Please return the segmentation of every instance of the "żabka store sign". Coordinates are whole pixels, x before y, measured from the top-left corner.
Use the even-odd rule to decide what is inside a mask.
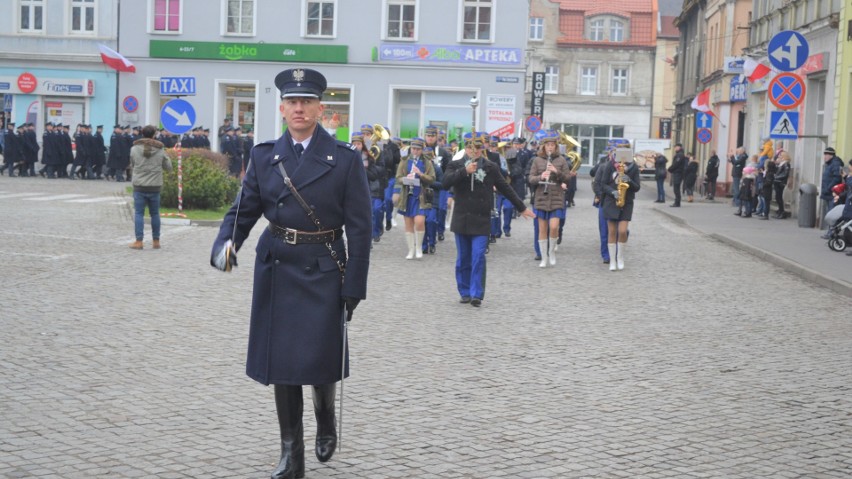
[[[35,76],[27,72],[26,72],[17,77],[17,82],[18,88],[21,92],[26,94],[34,92],[38,84]]]

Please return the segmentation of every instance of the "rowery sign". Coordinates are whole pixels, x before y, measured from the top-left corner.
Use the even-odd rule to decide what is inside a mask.
[[[531,115],[543,119],[544,101],[545,79],[545,72],[532,72]]]
[[[37,77],[30,74],[23,74],[18,77],[10,76],[12,77],[0,76],[0,94],[25,94],[59,96],[90,97],[94,96],[95,90],[94,81],[89,79],[70,79]]]

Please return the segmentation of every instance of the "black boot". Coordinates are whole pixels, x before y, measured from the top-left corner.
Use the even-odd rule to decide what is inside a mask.
[[[315,413],[317,424],[317,432],[315,452],[317,457],[320,462],[327,462],[333,455],[336,449],[337,441],[337,436],[335,424],[335,413],[334,408],[336,389],[336,383],[313,386],[313,398]]]
[[[303,408],[302,386],[275,385],[275,398],[281,437],[281,457],[278,465],[271,475],[271,479],[296,479],[304,477],[305,471],[303,430],[302,422]]]

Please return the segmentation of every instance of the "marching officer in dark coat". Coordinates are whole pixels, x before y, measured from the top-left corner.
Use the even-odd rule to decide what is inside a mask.
[[[442,184],[444,188],[452,188],[455,203],[451,226],[456,238],[457,254],[455,273],[461,303],[469,303],[473,306],[480,307],[484,294],[486,262],[485,253],[489,240],[491,213],[494,203],[494,188],[504,195],[523,216],[529,218],[535,217],[505,180],[498,164],[484,158],[482,154],[483,145],[488,139],[487,133],[477,134],[468,132],[465,136],[464,157],[450,162],[444,176]]]
[[[26,123],[24,131],[24,154],[26,163],[25,168],[28,176],[36,176],[35,165],[38,161],[38,154],[40,150],[40,147],[38,143],[34,125],[33,123]]]
[[[336,382],[349,375],[343,321],[366,295],[371,238],[371,204],[367,178],[360,154],[349,144],[335,140],[317,122],[324,108],[320,100],[326,85],[325,77],[313,70],[298,68],[281,72],[274,81],[282,97],[281,108],[289,128],[278,140],[261,143],[254,147],[239,197],[225,217],[212,249],[211,264],[225,272],[236,265],[236,253],[261,215],[271,222],[259,237],[256,252],[253,291],[246,371],[249,377],[265,385],[273,384],[281,436],[281,458],[272,478],[303,478],[305,465],[302,420],[302,385],[312,385],[317,426],[316,455],[321,462],[329,461],[337,445],[334,408]],[[345,227],[346,244],[342,236]]]
[[[11,178],[15,176],[14,169],[17,163],[23,160],[22,141],[16,132],[15,127],[15,123],[9,122],[5,133],[4,158],[5,166]]]
[[[48,122],[45,126],[45,132],[43,133],[42,152],[42,162],[44,166],[40,173],[48,178],[55,178],[57,170],[61,167],[62,161],[59,143],[61,140],[55,129],[54,123]]]
[[[70,134],[70,125],[62,125],[62,129],[59,133],[60,139],[59,143],[62,160],[62,165],[59,176],[63,178],[69,178],[68,166],[73,164],[74,158],[73,143]]]
[[[93,151],[93,168],[96,179],[102,179],[103,169],[106,162],[106,154],[105,156],[106,149],[103,134],[103,125],[98,125],[92,139]]]

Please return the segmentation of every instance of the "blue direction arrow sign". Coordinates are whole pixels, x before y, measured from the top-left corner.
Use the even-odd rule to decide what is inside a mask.
[[[161,77],[159,83],[161,96],[187,96],[196,94],[196,84],[195,77]]]
[[[703,128],[707,129],[712,128],[712,121],[713,117],[709,114],[704,112],[697,112],[696,117],[696,128]]]
[[[770,132],[770,138],[777,139],[798,139],[798,133],[799,113],[791,111],[771,111],[770,122],[771,127]]]
[[[196,113],[191,104],[184,100],[178,99],[173,99],[166,103],[161,110],[160,115],[160,121],[165,129],[174,134],[182,134],[191,129],[195,122],[196,118]]]
[[[709,143],[712,139],[712,133],[710,129],[704,128],[699,128],[697,131],[697,139],[700,143],[704,144]]]
[[[774,35],[770,41],[767,50],[770,63],[777,69],[783,71],[794,71],[803,65],[806,61],[809,55],[809,46],[807,41],[804,36],[795,31],[787,30]]]

